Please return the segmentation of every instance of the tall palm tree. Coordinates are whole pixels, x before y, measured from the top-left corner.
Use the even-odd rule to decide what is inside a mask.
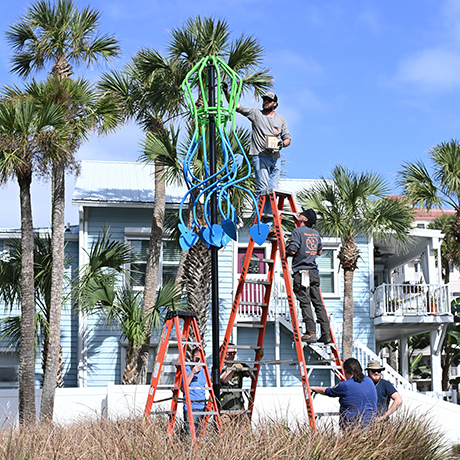
[[[50,304],[51,292],[51,269],[52,265],[51,254],[51,239],[49,235],[42,237],[35,234],[34,241],[34,280],[36,309],[35,320],[36,354],[41,349],[42,357],[42,365],[43,377],[46,372],[46,356],[48,355],[49,343]],[[20,240],[12,239],[8,242],[9,254],[8,258],[0,261],[0,296],[5,306],[11,310],[20,303],[22,253]],[[0,320],[0,336],[7,340],[8,344],[20,351],[21,341],[21,317],[16,315],[7,317]],[[59,368],[57,387],[63,387],[62,368],[62,353],[60,353]],[[66,264],[70,262],[70,257],[65,260]],[[70,280],[68,279],[64,281],[69,286]],[[64,298],[63,304],[68,300]]]
[[[39,105],[30,96],[19,94],[0,103],[0,182],[5,183],[12,175],[17,179],[20,190],[22,256],[21,277],[21,338],[19,396],[19,419],[21,424],[35,423],[35,376],[34,353],[34,300],[33,223],[30,191],[33,170],[40,152],[40,143],[47,139],[52,141],[53,127],[58,129],[64,125],[64,116],[60,108],[50,103]]]
[[[354,272],[358,267],[360,252],[355,239],[361,235],[371,236],[383,240],[392,241],[400,245],[406,245],[410,240],[409,231],[414,218],[412,208],[403,200],[386,197],[388,190],[388,186],[381,176],[367,172],[359,174],[353,172],[342,166],[335,166],[330,179],[321,178],[319,182],[310,189],[304,190],[300,195],[300,199],[306,206],[314,208],[320,217],[318,221],[318,229],[320,233],[328,236],[340,238],[342,243],[338,256],[344,275],[343,327],[342,346],[343,359],[351,358],[353,339],[353,278]]]
[[[235,40],[231,40],[229,26],[225,21],[197,16],[186,21],[183,26],[172,30],[165,56],[155,50],[144,49],[135,56],[132,61],[123,71],[105,75],[102,80],[102,88],[120,99],[125,108],[127,117],[134,119],[150,134],[167,137],[171,120],[183,117],[188,121],[190,114],[180,86],[187,74],[202,57],[219,55],[234,71],[239,73],[243,80],[243,91],[252,91],[259,96],[271,86],[272,79],[267,70],[260,67],[263,60],[264,50],[255,38],[243,35]],[[155,199],[146,271],[146,278],[144,296],[144,310],[146,314],[154,303],[158,282],[158,269],[161,250],[165,209],[165,191],[164,168],[166,159],[161,153],[151,158],[155,165]],[[140,351],[139,371],[142,375],[140,382],[144,381],[148,356],[148,337]],[[209,251],[203,246],[199,253],[207,260]],[[205,262],[194,266],[207,267],[209,263]],[[198,245],[190,254],[197,252]],[[197,95],[197,104],[202,97]]]
[[[44,69],[51,64],[51,73],[57,80],[64,81],[73,73],[72,64],[85,64],[90,65],[101,60],[107,60],[119,54],[119,47],[114,37],[107,35],[100,35],[97,31],[100,13],[87,7],[79,11],[75,6],[73,0],[59,0],[54,3],[44,0],[39,0],[31,5],[27,13],[8,29],[6,36],[14,51],[12,59],[12,71],[24,77],[29,76],[32,72]],[[48,369],[43,388],[40,418],[52,419],[56,381],[54,376],[57,372],[60,326],[60,312],[62,296],[64,249],[65,168],[76,149],[76,144],[70,146],[65,155],[54,157],[52,176],[52,242],[53,254],[51,311],[50,352],[47,365]],[[71,110],[68,117],[76,116]]]
[[[398,173],[398,183],[403,189],[403,195],[407,196],[416,206],[428,209],[428,210],[434,207],[451,206],[456,212],[450,231],[460,249],[460,141],[453,139],[448,142],[443,142],[431,148],[428,154],[431,164],[432,174],[421,160],[412,163],[408,162],[404,163],[401,170]]]

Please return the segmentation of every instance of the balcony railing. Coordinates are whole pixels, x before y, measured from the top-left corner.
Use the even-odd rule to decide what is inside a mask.
[[[448,285],[422,284],[384,284],[377,287],[373,295],[373,300],[371,303],[371,316],[375,318],[381,316],[433,316],[451,313],[450,312]]]

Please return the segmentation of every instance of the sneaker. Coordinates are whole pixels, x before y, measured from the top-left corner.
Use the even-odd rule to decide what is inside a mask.
[[[307,332],[307,333],[301,336],[301,338],[302,342],[311,343],[317,342],[316,341],[316,336],[315,332]]]
[[[328,344],[332,342],[331,340],[331,336],[329,335],[321,335],[321,337],[316,341],[318,342],[325,343],[323,344]]]

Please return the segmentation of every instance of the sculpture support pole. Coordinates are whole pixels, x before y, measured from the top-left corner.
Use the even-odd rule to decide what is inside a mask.
[[[212,351],[213,355],[212,370],[212,381],[215,396],[220,408],[220,374],[219,351],[219,315],[218,262],[218,248],[211,244],[211,261],[212,283],[212,310]],[[214,115],[210,115],[209,126],[209,143],[210,165],[210,176],[214,175],[216,171],[217,154],[216,153],[216,132]],[[207,70],[208,72],[208,97],[209,107],[216,107],[215,81],[215,69],[213,65],[209,65]],[[211,225],[217,224],[217,194],[213,193],[210,200],[211,210]],[[213,178],[213,183],[217,180]]]

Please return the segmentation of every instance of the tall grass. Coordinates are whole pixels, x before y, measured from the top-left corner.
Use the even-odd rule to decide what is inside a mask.
[[[434,460],[451,458],[441,435],[426,418],[405,415],[383,424],[375,424],[366,431],[358,430],[339,432],[330,425],[323,426],[318,433],[313,433],[307,425],[299,423],[293,427],[283,420],[267,420],[252,428],[240,426],[226,426],[222,436],[211,432],[206,440],[193,447],[190,440],[177,435],[171,440],[166,437],[166,425],[161,422],[144,424],[142,419],[84,421],[68,426],[56,425],[40,426],[35,429],[25,429],[11,428],[0,431],[0,459],[11,460],[57,459],[158,460],[203,459],[209,460],[270,459],[291,460],[304,459],[327,460],[399,460]]]

